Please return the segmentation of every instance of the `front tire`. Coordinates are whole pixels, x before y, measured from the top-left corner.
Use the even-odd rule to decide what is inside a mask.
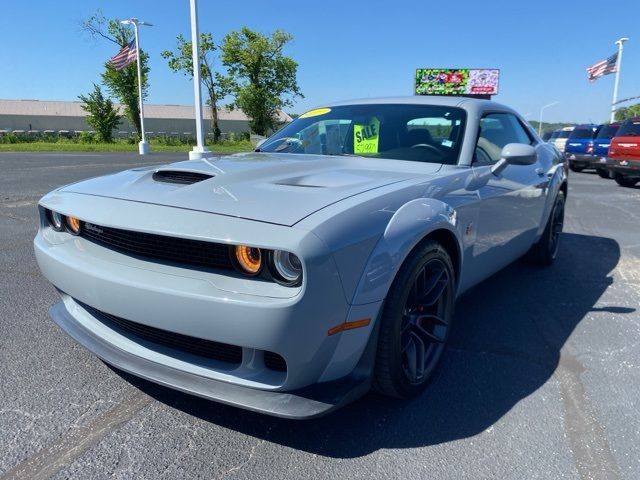
[[[582,172],[584,169],[584,167],[580,167],[576,165],[572,164],[570,164],[570,169],[575,172]]]
[[[428,384],[444,350],[449,333],[453,315],[455,288],[454,270],[450,256],[440,244],[434,241],[426,240],[407,259],[398,273],[387,295],[380,320],[380,329],[374,375],[374,389],[380,393],[397,398],[410,398],[422,392]]]
[[[638,182],[639,181],[638,179],[626,177],[618,173],[616,173],[614,178],[617,184],[623,187],[631,187],[635,186]]]
[[[544,231],[541,237],[536,244],[532,247],[527,256],[533,263],[548,266],[554,262],[558,252],[560,235],[563,229],[565,205],[565,197],[564,193],[561,189],[557,195],[552,211]]]

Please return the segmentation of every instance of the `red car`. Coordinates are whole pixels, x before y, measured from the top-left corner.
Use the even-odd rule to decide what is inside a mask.
[[[608,151],[607,162],[607,169],[611,172],[613,177],[618,184],[625,187],[634,187],[640,180],[640,117],[634,117],[623,122],[615,137],[612,140]]]

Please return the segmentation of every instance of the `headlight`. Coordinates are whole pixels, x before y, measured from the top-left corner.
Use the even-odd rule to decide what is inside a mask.
[[[272,266],[277,280],[287,285],[295,285],[300,283],[302,276],[302,264],[299,258],[295,254],[288,252],[279,250],[275,250],[272,254]]]
[[[78,218],[72,216],[68,216],[67,218],[66,216],[66,223],[67,229],[70,233],[74,235],[79,235],[81,226],[80,221]]]
[[[46,212],[46,217],[49,224],[52,229],[56,231],[60,232],[64,230],[64,217],[60,213],[52,211],[47,209]]]
[[[241,245],[233,247],[233,253],[232,258],[238,269],[243,273],[247,275],[257,275],[262,268],[263,263],[261,250],[258,248]]]

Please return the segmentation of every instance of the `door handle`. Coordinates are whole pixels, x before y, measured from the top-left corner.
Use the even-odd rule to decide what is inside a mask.
[[[542,168],[537,168],[536,167],[535,172],[538,176],[544,176],[544,169]]]

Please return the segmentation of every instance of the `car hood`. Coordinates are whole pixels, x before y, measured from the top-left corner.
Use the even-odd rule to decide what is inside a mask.
[[[437,172],[442,165],[420,163],[420,174],[398,166],[409,162],[355,157],[259,153],[246,153],[207,159],[186,161],[161,166],[138,168],[69,185],[62,191],[176,207],[290,226],[324,207],[361,193]],[[188,183],[194,175],[198,177],[196,183]],[[178,180],[186,183],[173,183]]]

